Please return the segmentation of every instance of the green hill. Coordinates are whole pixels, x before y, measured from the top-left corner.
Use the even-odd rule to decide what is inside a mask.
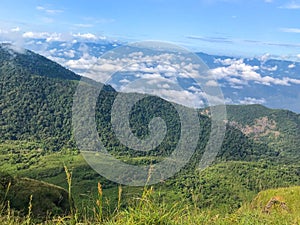
[[[264,143],[278,155],[277,159],[278,161],[287,163],[299,161],[300,131],[300,115],[287,110],[275,109],[270,109],[261,105],[226,105],[227,113],[228,125],[239,130],[250,139],[257,143]],[[202,114],[208,114],[208,111],[202,111]]]
[[[202,171],[196,170],[210,135],[211,121],[206,110],[199,110],[201,132],[196,150],[189,163],[178,173],[168,180],[154,186],[154,193],[150,197],[153,201],[148,208],[141,208],[141,204],[134,205],[145,188],[123,187],[122,203],[119,218],[115,218],[117,224],[123,224],[125,218],[138,224],[147,224],[138,222],[141,218],[134,214],[135,210],[145,216],[152,213],[156,214],[155,221],[164,218],[170,210],[175,212],[163,224],[191,224],[204,223],[206,214],[212,222],[218,214],[222,219],[217,221],[241,221],[232,217],[249,218],[245,215],[236,214],[236,210],[245,204],[249,204],[256,194],[265,189],[300,185],[299,150],[300,142],[299,115],[289,111],[269,109],[260,105],[228,106],[228,120],[224,142],[213,165]],[[118,185],[100,176],[86,163],[76,147],[72,130],[72,110],[73,98],[80,76],[41,56],[27,50],[16,52],[10,45],[0,45],[0,171],[7,172],[17,177],[26,177],[68,188],[64,171],[64,164],[72,171],[73,183],[72,189],[76,207],[81,218],[94,216],[95,201],[98,197],[97,184],[99,180],[102,185],[103,193],[107,195],[105,213],[110,216],[115,214],[114,210],[118,203]],[[168,128],[166,136],[161,144],[149,152],[133,151],[122,144],[115,135],[111,122],[111,108],[117,94],[128,95],[124,93],[118,93],[109,86],[105,86],[97,101],[95,115],[99,137],[109,152],[119,159],[134,165],[156,163],[172,153],[180,137],[180,123],[179,116],[172,104],[156,96],[146,96],[133,107],[130,116],[130,125],[133,133],[140,138],[149,136],[149,121],[155,117],[160,117],[165,121]],[[21,185],[31,186],[28,179],[22,179]],[[12,207],[17,209],[18,200],[12,198],[13,202]],[[179,211],[171,206],[178,205],[186,211]],[[12,195],[23,192],[18,189],[12,189]],[[185,217],[189,218],[190,223],[185,222]],[[131,214],[138,218],[128,218]],[[190,211],[185,208],[193,206]],[[161,207],[164,211],[159,211]]]
[[[23,54],[15,52],[8,46],[2,45],[0,49],[0,96],[1,100],[0,109],[0,139],[5,140],[25,140],[41,143],[44,150],[59,150],[65,147],[76,148],[72,134],[71,113],[72,109],[73,97],[80,77],[72,72],[45,58],[32,52],[24,50]],[[135,105],[131,113],[131,124],[133,133],[142,138],[146,137],[149,133],[148,124],[152,117],[160,116],[166,121],[168,129],[167,135],[162,144],[152,151],[148,152],[148,156],[165,156],[171,153],[179,140],[180,132],[180,122],[177,112],[171,104],[157,97],[152,96],[148,96]],[[135,151],[134,153],[120,143],[115,136],[110,123],[110,113],[113,102],[117,94],[110,86],[105,86],[104,91],[101,92],[98,103],[96,107],[96,118],[99,135],[102,141],[108,149],[110,151],[117,155],[124,156],[145,156],[143,152]],[[262,158],[275,155],[272,151],[262,143],[257,144],[250,140],[237,129],[229,127],[226,136],[224,144],[220,152],[219,157],[223,159],[238,160],[256,160],[261,156]],[[204,149],[210,130],[210,120],[206,117],[201,115],[200,119],[203,130],[197,149],[197,153],[194,158],[194,162],[198,161]]]
[[[18,73],[21,76],[41,76],[43,77],[54,78],[72,80],[80,80],[81,77],[73,72],[64,68],[58,64],[44,57],[31,51],[25,49],[21,49],[16,52],[14,46],[7,44],[0,44],[0,62],[1,74],[7,76]]]
[[[30,203],[32,206],[30,210],[34,217],[44,218],[48,216],[66,215],[70,213],[70,206],[68,198],[68,192],[64,189],[58,186],[44,182],[32,179],[25,178],[15,177],[10,176],[9,174],[0,172],[0,211],[9,203],[9,207],[18,210],[23,216],[29,213],[29,208]]]
[[[227,106],[229,124],[241,130],[244,134],[257,142],[269,144],[267,145],[279,153],[279,159],[283,161],[290,162],[292,161],[297,162],[299,161],[300,131],[300,115],[287,110],[273,109],[269,109],[259,105],[250,105],[248,106]]]
[[[291,187],[282,188],[274,189],[270,189],[262,191],[252,200],[250,204],[246,204],[242,206],[239,210],[230,217],[227,221],[233,224],[279,224],[277,225],[286,224],[300,224],[300,210],[299,206],[300,190],[300,186],[293,186]]]

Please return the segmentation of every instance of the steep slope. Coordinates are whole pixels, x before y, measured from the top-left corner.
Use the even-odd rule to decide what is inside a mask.
[[[251,201],[259,192],[271,188],[287,187],[290,186],[300,185],[300,165],[287,165],[283,166],[279,164],[273,164],[269,162],[243,162],[231,161],[229,162],[224,162],[211,166],[205,170],[179,176],[174,179],[167,181],[166,184],[171,190],[171,187],[177,191],[174,191],[183,194],[185,199],[188,199],[200,208],[207,208],[220,209],[224,212],[232,212],[241,207],[243,203]],[[266,200],[269,201],[271,197]]]
[[[24,75],[37,76],[41,76],[50,78],[54,78],[72,80],[80,80],[81,77],[73,72],[64,68],[58,64],[40,55],[28,50],[24,49],[16,49],[16,47],[9,44],[0,44],[0,63],[1,73],[5,73],[9,70],[20,70],[20,73]]]
[[[294,186],[290,187],[274,189],[270,189],[259,192],[250,204],[245,204],[235,213],[227,220],[232,224],[299,224],[300,220],[300,210],[299,206],[300,190],[300,186]]]
[[[300,144],[300,115],[287,110],[273,109],[269,109],[260,105],[228,105],[227,109],[229,125],[237,128],[243,132],[244,134],[257,142],[269,144],[267,145],[276,151],[283,160],[291,161],[295,161],[299,160],[300,150],[299,148]]]
[[[0,135],[1,139],[17,140],[17,139],[43,141],[45,143],[49,142],[48,146],[52,145],[58,147],[70,139],[70,111],[72,102],[71,98],[75,89],[76,85],[73,79],[78,80],[80,77],[47,59],[34,53],[24,50],[24,54],[20,54],[10,49],[8,45],[0,47],[0,94],[1,98],[0,107]]]
[[[25,50],[21,53],[14,51],[12,46],[2,45],[0,49],[0,95],[1,99],[0,106],[0,140],[29,140],[42,143],[44,149],[58,150],[64,147],[75,147],[72,135],[71,116],[73,97],[80,77],[72,72],[45,58],[32,52]],[[143,138],[149,135],[148,124],[152,117],[160,116],[167,122],[168,132],[162,144],[146,155],[151,156],[165,156],[171,153],[180,138],[180,123],[178,115],[174,107],[166,101],[154,96],[148,96],[136,104],[132,110],[130,118],[130,123],[132,130],[138,137]],[[98,127],[99,135],[108,150],[119,156],[145,156],[144,152],[132,151],[118,141],[112,129],[110,121],[110,111],[117,93],[109,86],[105,86],[104,91],[100,94],[96,112],[96,119]],[[222,148],[219,155],[219,159],[244,160],[255,160],[273,155],[264,144],[257,144],[250,140],[236,128],[229,128]],[[197,149],[197,153],[193,159],[196,164],[204,149],[210,130],[210,121],[205,115],[200,118],[203,131]],[[145,163],[144,161],[138,162],[133,163]]]
[[[95,181],[102,179],[96,172],[91,169],[77,151],[72,151],[76,148],[72,135],[72,124],[71,124],[73,96],[77,86],[79,76],[53,62],[34,53],[25,51],[21,54],[3,46],[0,50],[0,148],[1,168],[15,174],[48,181],[60,185],[65,184],[65,176],[62,168],[63,162],[73,167],[73,178],[79,182],[74,184],[77,197],[83,199],[82,195],[96,188]],[[210,134],[211,122],[208,116],[200,114],[200,125],[202,130],[197,149],[189,164],[171,179],[156,186],[162,188],[168,198],[172,195],[172,191],[181,193],[178,198],[183,196],[200,208],[220,208],[225,212],[232,212],[263,189],[293,185],[300,185],[299,174],[299,166],[288,164],[300,155],[297,150],[299,133],[299,115],[286,110],[273,110],[257,105],[247,106],[228,106],[228,125],[224,141],[216,162],[219,163],[203,171],[195,171]],[[180,123],[177,112],[172,104],[154,96],[148,96],[133,107],[130,116],[130,125],[134,134],[140,138],[145,138],[149,133],[149,121],[154,117],[162,116],[168,128],[166,137],[158,147],[147,153],[140,151],[132,151],[121,143],[114,133],[111,123],[111,111],[112,105],[118,93],[107,85],[100,95],[97,103],[95,117],[100,138],[109,151],[122,160],[132,164],[144,164],[155,163],[171,153],[180,138]],[[116,188],[115,184],[106,180],[102,181],[104,189]],[[55,150],[65,150],[59,152],[44,154],[46,149]],[[277,164],[278,155],[287,165]],[[232,160],[245,162],[230,162]],[[136,188],[129,193],[135,192]]]
[[[24,49],[21,53],[14,51],[13,47],[9,45],[0,45],[0,108],[0,139],[5,140],[31,140],[40,142],[46,145],[43,148],[48,149],[56,150],[64,146],[71,146],[71,113],[73,97],[78,81],[81,77],[44,57]],[[105,90],[114,91],[108,85]]]
[[[19,211],[23,215],[28,215],[28,210],[29,202],[32,195],[31,205],[32,204],[31,212],[34,217],[43,217],[45,218],[50,215],[53,216],[61,215],[65,215],[69,213],[70,207],[68,196],[68,192],[64,189],[58,186],[44,182],[32,179],[25,178],[21,178],[13,177],[5,173],[0,172],[0,197],[1,207],[5,206],[9,200],[10,207],[14,209]]]

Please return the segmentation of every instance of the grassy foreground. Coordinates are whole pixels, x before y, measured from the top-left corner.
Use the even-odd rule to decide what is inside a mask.
[[[70,214],[64,217],[55,217],[42,222],[38,222],[31,217],[31,202],[28,206],[29,211],[27,215],[22,217],[8,207],[1,209],[0,223],[4,225],[25,224],[23,225],[36,224],[91,224],[118,225],[167,225],[172,224],[176,225],[209,224],[245,224],[249,225],[258,224],[276,224],[280,225],[287,224],[300,224],[300,207],[298,203],[300,196],[300,187],[293,187],[267,190],[259,193],[250,204],[243,205],[240,209],[233,213],[224,215],[212,210],[200,210],[190,205],[184,204],[181,202],[174,202],[173,205],[167,204],[153,197],[155,190],[151,187],[145,187],[142,195],[125,208],[121,209],[122,193],[122,188],[119,186],[118,205],[115,209],[112,214],[103,216],[104,198],[100,182],[98,185],[98,197],[93,208],[94,212],[93,216],[89,217],[83,217],[79,215],[77,209],[73,208]],[[270,204],[274,198],[277,200]]]
[[[182,174],[163,184],[138,188],[121,186],[107,180],[92,170],[78,152],[66,149],[59,152],[48,153],[41,150],[39,144],[32,142],[1,142],[0,147],[1,151],[0,158],[0,171],[5,171],[14,175],[17,180],[21,180],[18,193],[13,193],[15,184],[11,184],[4,195],[25,193],[30,193],[33,186],[21,177],[27,177],[57,185],[63,187],[67,194],[67,201],[70,208],[67,213],[56,216],[50,215],[43,218],[37,218],[34,214],[34,209],[43,207],[46,203],[42,200],[35,202],[35,196],[21,194],[27,201],[24,212],[17,211],[13,206],[13,202],[6,198],[1,199],[0,218],[0,224],[6,225],[23,224],[68,224],[141,225],[164,225],[181,224],[185,225],[208,224],[300,224],[300,206],[299,165],[274,165],[263,162],[230,162],[220,163],[209,168],[203,173]],[[289,188],[276,188],[284,186]]]

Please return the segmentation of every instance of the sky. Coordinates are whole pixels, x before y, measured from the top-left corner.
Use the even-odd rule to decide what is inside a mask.
[[[75,36],[93,40],[109,39],[129,42],[149,40],[165,41],[175,43],[190,50],[218,54],[249,56],[255,56],[267,53],[281,57],[296,58],[300,53],[300,0],[185,0],[130,0],[126,1],[120,0],[78,0],[74,1],[66,0],[2,0],[0,11],[0,36],[2,41],[6,39],[22,44],[22,39],[44,37],[48,37],[50,41]]]

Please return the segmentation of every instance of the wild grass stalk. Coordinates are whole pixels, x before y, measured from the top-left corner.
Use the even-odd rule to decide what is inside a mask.
[[[122,187],[120,184],[118,187],[118,199],[117,208],[117,212],[119,212],[121,205],[122,191]]]
[[[0,215],[2,215],[6,207],[6,202],[9,191],[11,186],[11,182],[9,182],[6,189],[3,199],[0,206]]]
[[[25,224],[28,225],[30,225],[32,222],[32,203],[33,195],[30,195],[30,198],[28,208],[28,212],[26,218]]]
[[[103,193],[102,186],[100,182],[98,182],[97,191],[98,189],[98,197],[96,201],[96,207],[94,209],[94,215],[98,222],[102,222],[103,220]]]
[[[69,203],[70,211],[71,224],[76,224],[78,221],[78,214],[76,212],[76,208],[75,210],[72,194],[72,174],[67,167],[68,166],[64,166],[64,168],[66,176],[68,187],[68,199]]]

